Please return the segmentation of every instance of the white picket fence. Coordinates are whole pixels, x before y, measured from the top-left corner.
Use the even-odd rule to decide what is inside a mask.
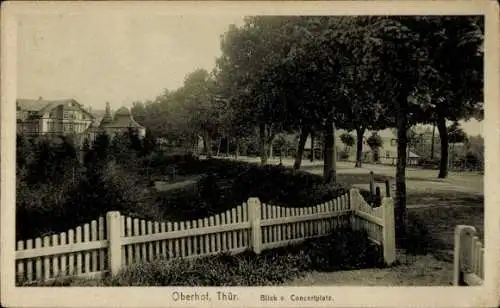
[[[106,273],[117,274],[122,267],[138,262],[150,261],[156,258],[187,258],[218,254],[222,252],[239,253],[251,248],[257,254],[264,250],[290,245],[307,239],[324,236],[331,233],[337,228],[343,226],[351,226],[355,229],[365,229],[375,243],[382,245],[385,263],[392,264],[395,260],[394,207],[392,198],[384,198],[381,207],[371,208],[365,201],[357,189],[351,189],[349,193],[328,202],[312,206],[296,208],[288,208],[261,203],[258,198],[250,198],[247,202],[223,213],[198,220],[175,222],[155,222],[135,219],[121,215],[117,212],[109,212],[103,217],[63,233],[36,239],[18,242],[16,252],[16,265],[17,281],[47,281],[59,276],[69,275],[99,277]]]
[[[457,286],[462,285],[477,286],[483,284],[484,278],[484,250],[483,245],[476,234],[476,230],[473,226],[463,225],[459,225],[455,227],[454,240],[454,266],[453,285]]]

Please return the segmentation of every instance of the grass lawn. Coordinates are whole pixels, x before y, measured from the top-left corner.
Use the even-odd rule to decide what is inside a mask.
[[[431,248],[436,249],[453,249],[453,233],[456,225],[463,224],[475,226],[479,236],[482,240],[484,233],[484,197],[469,193],[451,192],[436,192],[434,193],[428,192],[426,193],[409,193],[407,202],[409,207],[408,213],[410,220],[415,220],[422,224],[428,233]],[[426,205],[426,207],[417,207],[422,205]]]

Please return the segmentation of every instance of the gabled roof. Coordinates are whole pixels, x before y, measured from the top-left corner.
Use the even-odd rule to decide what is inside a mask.
[[[135,121],[130,111],[127,107],[120,107],[115,113],[113,119],[107,118],[106,116],[101,120],[100,127],[105,128],[145,128]]]
[[[94,116],[89,112],[79,103],[73,99],[52,100],[34,99],[18,99],[16,102],[17,107],[22,110],[31,111],[35,111],[39,116],[49,111],[58,106],[63,105],[68,105],[72,103],[77,106],[71,107],[75,109],[80,110],[94,118]]]

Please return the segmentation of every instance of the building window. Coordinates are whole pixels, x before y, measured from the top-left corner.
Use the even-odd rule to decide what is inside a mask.
[[[48,122],[48,131],[50,132],[54,132],[55,128],[55,123],[53,121],[49,121],[51,122]]]
[[[397,142],[396,141],[398,140],[394,139],[391,139],[391,146],[396,146]]]
[[[390,152],[388,151],[386,151],[386,158],[389,159],[390,157]]]

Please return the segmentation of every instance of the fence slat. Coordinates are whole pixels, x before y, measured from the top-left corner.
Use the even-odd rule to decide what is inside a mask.
[[[216,234],[210,234],[210,251],[212,252],[216,252]],[[215,224],[215,218],[214,216],[210,216],[209,219],[209,226],[214,226]]]
[[[133,247],[132,245],[125,245],[124,248],[125,248],[126,258],[126,265],[130,265],[134,262]],[[125,222],[125,233],[126,237],[130,237],[133,236],[133,225],[132,218],[128,217],[126,217]]]
[[[228,248],[226,237],[227,232],[221,234],[221,239],[222,241],[221,246],[223,251],[227,250]],[[227,224],[227,221],[226,212],[222,213],[221,214],[221,225],[223,225]]]
[[[33,263],[31,259],[28,259],[26,263],[26,275],[27,281],[32,281],[33,279]],[[30,239],[26,241],[26,249],[29,250],[33,248],[33,241]]]
[[[187,256],[191,256],[192,254],[192,237],[188,237],[186,240],[187,252]],[[192,222],[188,221],[186,223],[186,229],[191,229],[191,223]]]
[[[216,235],[216,242],[215,247],[216,245],[216,251],[223,251],[222,247],[221,246],[221,235],[219,231]],[[219,226],[221,223],[220,214],[216,214],[214,220],[215,220],[214,222],[215,226]]]
[[[248,222],[248,205],[245,201],[242,205],[242,218],[244,222]],[[250,247],[249,236],[250,229],[245,229],[243,232],[243,242],[245,247]]]
[[[17,263],[17,267],[16,278],[20,280],[24,280],[25,276],[25,272],[24,268],[25,260],[18,260]],[[24,250],[24,242],[22,241],[18,241],[17,244],[17,250],[19,251]]]
[[[105,222],[104,217],[99,217],[98,222],[98,239],[100,240],[104,240],[105,238]],[[106,258],[106,254],[105,250],[99,250],[99,256],[98,254],[99,260],[99,271],[104,271],[106,267],[106,263],[105,262]]]
[[[174,241],[174,250],[175,256],[177,259],[180,255],[180,247],[179,238],[176,238]],[[180,229],[179,222],[174,222],[173,225],[173,231],[179,231]]]
[[[183,236],[180,240],[180,255],[181,257],[185,257],[186,256],[185,243],[185,239]],[[185,230],[185,223],[183,220],[181,223],[180,221],[180,227],[179,225],[180,230]]]
[[[96,220],[92,220],[94,221],[91,221],[91,241],[97,241],[98,239],[97,221]],[[94,250],[93,252],[92,250],[92,261],[91,272],[95,272],[98,271],[98,251]],[[125,260],[125,258],[122,259]]]
[[[155,259],[160,257],[161,253],[160,252],[160,241],[156,241],[155,244],[155,250],[154,257]],[[158,222],[154,222],[154,233],[156,234],[160,232],[160,223]]]
[[[134,263],[139,262],[140,262],[141,258],[140,251],[140,244],[135,244],[133,245],[134,253]],[[136,236],[140,235],[140,231],[139,220],[138,218],[134,218],[133,221],[133,235]]]
[[[195,235],[192,239],[193,249],[193,253],[195,254],[199,254],[200,252],[198,242],[198,237],[196,236]],[[193,220],[192,223],[192,227],[193,229],[197,229],[198,227],[197,220]]]
[[[211,252],[210,248],[210,235],[208,234],[206,234],[203,236],[204,240],[205,253],[209,253]],[[203,225],[204,227],[208,227],[209,225],[209,218],[204,218],[203,221],[204,224]]]
[[[68,275],[74,275],[76,274],[75,267],[75,255],[74,253],[70,253],[68,256]],[[68,230],[68,245],[73,244],[75,240],[74,235],[74,231],[75,230],[72,229]]]
[[[83,257],[81,252],[77,252],[76,255],[76,274],[79,275],[83,273],[82,258]],[[77,243],[81,243],[82,241],[82,229],[79,225],[76,229],[76,235],[75,242]]]
[[[242,211],[242,205],[238,205],[236,209],[237,218],[237,222],[239,223],[243,222]],[[239,246],[237,247],[244,247],[243,236],[244,230],[238,230],[237,232],[238,236],[238,240]]]
[[[52,261],[53,277],[57,277],[59,274],[59,255],[55,255],[53,256],[52,257]],[[57,234],[53,234],[52,237],[52,246],[59,246],[59,237]]]
[[[479,274],[482,279],[484,280],[484,253],[485,249],[483,248],[481,248],[480,251],[480,270]]]
[[[35,274],[36,280],[38,280],[42,279],[42,262],[41,257],[37,257],[35,263]],[[42,247],[42,243],[41,238],[39,238],[39,237],[35,239],[35,248],[39,249],[40,248]]]
[[[161,254],[164,258],[167,257],[168,257],[167,246],[167,242],[164,240],[162,240],[161,243]],[[160,233],[165,233],[166,231],[166,224],[165,222],[161,222],[160,225]]]
[[[123,238],[125,237],[126,227],[126,217],[122,215],[120,215],[120,237]],[[126,246],[121,245],[120,248],[121,258],[121,262],[122,266],[126,266],[128,263],[127,264],[127,259]]]
[[[156,243],[150,242],[148,244],[148,256],[147,260],[150,261],[152,261],[154,257],[153,253],[153,245]],[[153,234],[153,223],[152,221],[148,221],[147,224],[147,234]]]
[[[49,256],[45,256],[44,258],[43,256],[44,263],[43,261],[44,272],[43,279],[46,280],[51,278],[51,269],[50,258]],[[50,236],[45,236],[43,239],[43,247],[50,247]]]
[[[288,240],[291,239],[291,224],[286,224],[286,227],[287,237],[286,237]],[[290,208],[286,208],[285,211],[286,218],[287,217],[293,216],[291,214],[291,210]]]
[[[473,239],[474,243],[473,248],[474,246],[473,257],[473,261],[474,259],[473,266],[473,272],[476,274],[480,273],[479,272],[479,265],[480,253],[481,245],[482,245],[478,237],[474,235]]]
[[[84,253],[84,271],[85,273],[89,273],[90,271],[90,252],[86,251]],[[89,232],[90,227],[89,224],[84,224],[84,228],[83,229],[84,233],[84,237],[83,241],[85,242],[89,242],[90,240],[90,230]]]
[[[274,241],[281,241],[282,238],[281,227],[280,225],[274,225],[273,227],[275,235]],[[281,218],[281,212],[278,206],[273,205],[272,207],[273,211],[273,218]]]
[[[233,248],[239,248],[237,231],[232,231],[232,236]],[[236,208],[232,208],[234,209],[231,209],[232,223],[235,224],[237,223],[237,217]]]
[[[204,239],[203,235],[201,236],[197,236],[196,239],[197,243],[198,241],[198,246],[199,254],[203,254],[206,253],[204,243]],[[203,228],[204,226],[203,220],[198,218],[197,223],[198,228]]]
[[[141,259],[138,261],[147,261],[147,249],[148,243],[142,243],[141,246]],[[142,219],[141,221],[140,219],[140,235],[146,235],[147,233],[146,225],[146,221]]]

